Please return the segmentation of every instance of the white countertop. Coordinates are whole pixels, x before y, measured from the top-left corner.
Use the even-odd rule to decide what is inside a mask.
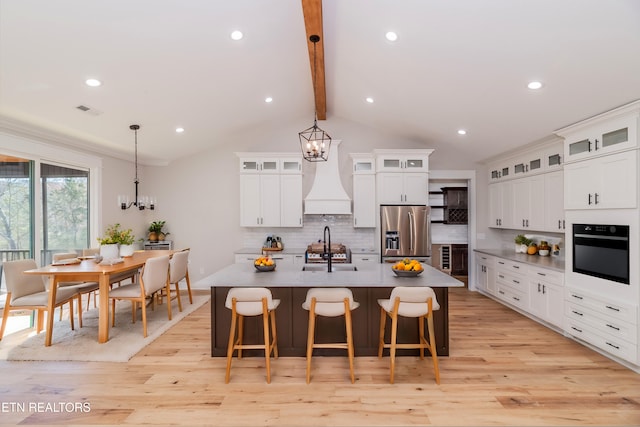
[[[389,264],[369,263],[356,263],[357,271],[335,271],[330,273],[326,271],[302,271],[302,265],[278,265],[274,271],[268,272],[259,272],[249,263],[234,263],[199,281],[212,287],[382,287],[413,286],[448,287],[463,287],[464,283],[428,265],[424,265],[424,272],[417,277],[399,277],[394,274]]]
[[[520,253],[516,253],[515,250],[497,249],[475,249],[476,252],[482,253],[510,260],[524,263],[530,265],[542,268],[545,268],[561,272],[565,272],[565,259],[563,258],[552,256],[547,256],[531,255]]]

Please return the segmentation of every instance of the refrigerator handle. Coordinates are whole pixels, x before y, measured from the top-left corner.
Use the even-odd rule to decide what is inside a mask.
[[[414,246],[413,237],[414,237],[415,229],[415,225],[413,216],[411,211],[407,212],[409,219],[409,238],[410,236],[409,245],[409,250],[413,250]]]

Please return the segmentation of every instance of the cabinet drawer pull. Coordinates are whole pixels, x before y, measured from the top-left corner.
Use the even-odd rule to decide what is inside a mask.
[[[516,269],[519,269],[520,267],[516,265],[511,266]]]
[[[583,313],[578,312],[574,310],[572,310],[572,313],[577,314],[575,315],[583,316]]]
[[[502,261],[498,261],[498,263],[503,265],[506,264]]]
[[[620,331],[620,328],[617,327],[610,324],[606,324],[606,326],[617,331]]]
[[[520,284],[520,282],[514,279],[512,279],[513,282],[517,284]]]
[[[503,276],[504,275],[499,274],[499,277],[502,279],[506,278]]]
[[[571,294],[572,297],[577,299],[581,300],[584,298],[578,295],[572,294]]]
[[[539,273],[536,274],[546,277],[546,274],[544,273],[537,272]]]
[[[607,342],[606,343],[606,344],[618,350],[620,350],[620,347],[611,343]]]
[[[617,312],[620,312],[620,309],[607,305],[606,308]]]
[[[504,292],[501,290],[499,290],[499,293],[503,295],[504,295]]]
[[[580,333],[583,333],[583,330],[580,329],[573,326],[571,328],[576,331]]]
[[[594,193],[594,204],[598,205],[597,204],[599,203],[598,198],[598,193]]]
[[[511,297],[515,300],[518,301],[520,301],[520,298],[513,296],[515,297]]]

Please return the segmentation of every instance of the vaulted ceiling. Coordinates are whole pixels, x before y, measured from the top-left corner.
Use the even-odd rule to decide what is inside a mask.
[[[226,2],[205,0],[3,0],[0,4],[0,128],[53,136],[74,144],[128,158],[133,149],[129,124],[141,124],[140,158],[157,164],[206,150],[244,130],[287,119],[308,125],[314,111],[308,36],[303,4],[321,2],[317,0],[235,0]],[[327,124],[338,118],[422,144],[428,148],[454,150],[478,160],[547,136],[556,129],[640,98],[640,2],[631,0],[326,0],[322,1],[322,38]],[[530,80],[540,80],[545,85],[537,92],[526,88]],[[95,89],[83,83],[91,76],[104,82]],[[244,38],[236,42],[229,37],[232,30],[242,30]],[[399,40],[391,42],[384,38],[387,31],[396,31]],[[87,113],[76,108],[82,105],[91,107]],[[174,131],[179,125],[186,129],[181,135]],[[463,137],[456,132],[462,128],[468,131]]]

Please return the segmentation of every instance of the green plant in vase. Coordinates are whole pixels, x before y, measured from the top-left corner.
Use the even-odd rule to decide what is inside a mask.
[[[163,241],[168,233],[163,232],[163,228],[166,222],[167,221],[153,221],[150,225],[148,231],[149,231],[148,240],[153,242],[158,241]]]

